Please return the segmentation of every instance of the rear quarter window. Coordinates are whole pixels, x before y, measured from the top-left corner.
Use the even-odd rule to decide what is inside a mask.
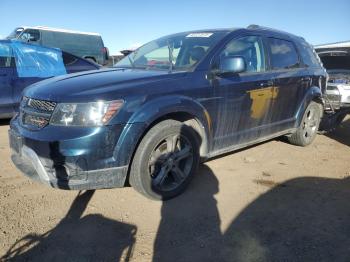
[[[304,65],[308,67],[320,67],[320,62],[318,57],[312,46],[305,41],[299,41],[298,44],[299,52],[303,61]]]
[[[271,65],[271,66],[273,70],[285,69],[290,69],[299,67],[299,59],[298,54],[294,45],[291,41],[284,40],[275,38],[268,38],[267,42],[270,55]]]

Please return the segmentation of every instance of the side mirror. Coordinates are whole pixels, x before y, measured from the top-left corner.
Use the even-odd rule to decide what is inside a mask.
[[[245,59],[241,56],[228,56],[226,57],[225,57],[220,60],[219,71],[218,70],[219,75],[229,75],[241,73],[245,71],[246,71],[246,66]]]

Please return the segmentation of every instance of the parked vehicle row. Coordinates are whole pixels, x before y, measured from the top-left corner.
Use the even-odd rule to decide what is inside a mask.
[[[322,90],[326,87],[327,74],[312,48],[303,38],[287,33],[258,26],[249,26],[249,28],[195,31],[171,35],[152,41],[136,50],[116,64],[115,68],[91,71],[56,77],[34,84],[24,92],[20,107],[20,113],[13,118],[9,135],[13,162],[25,174],[51,186],[64,189],[89,189],[121,187],[128,182],[140,193],[152,199],[169,199],[183,192],[191,180],[200,162],[212,157],[276,137],[286,135],[291,143],[302,146],[309,145],[314,140],[323,112]]]
[[[19,104],[24,88],[36,82],[56,76],[83,71],[91,70],[101,68],[96,64],[57,49],[40,46],[15,40],[0,40],[0,118],[11,118],[18,110]]]
[[[102,65],[108,64],[109,54],[108,48],[104,46],[104,44],[101,35],[94,33],[83,32],[61,29],[40,26],[34,27],[28,27],[25,26],[21,27],[17,27],[6,39],[16,39],[49,47],[58,48],[66,52]]]

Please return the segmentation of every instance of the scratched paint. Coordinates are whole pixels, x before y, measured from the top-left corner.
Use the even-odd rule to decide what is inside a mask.
[[[251,111],[251,117],[254,119],[260,119],[265,116],[269,109],[271,105],[271,101],[277,98],[279,92],[278,87],[267,87],[269,88],[250,90],[252,91],[248,91],[252,100]]]

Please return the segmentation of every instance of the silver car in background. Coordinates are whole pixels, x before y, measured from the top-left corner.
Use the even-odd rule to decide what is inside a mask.
[[[328,109],[338,110],[344,108],[350,108],[350,41],[345,42],[341,42],[332,44],[328,44],[315,46],[315,49],[328,73],[329,77],[327,88],[325,92],[325,100]]]

